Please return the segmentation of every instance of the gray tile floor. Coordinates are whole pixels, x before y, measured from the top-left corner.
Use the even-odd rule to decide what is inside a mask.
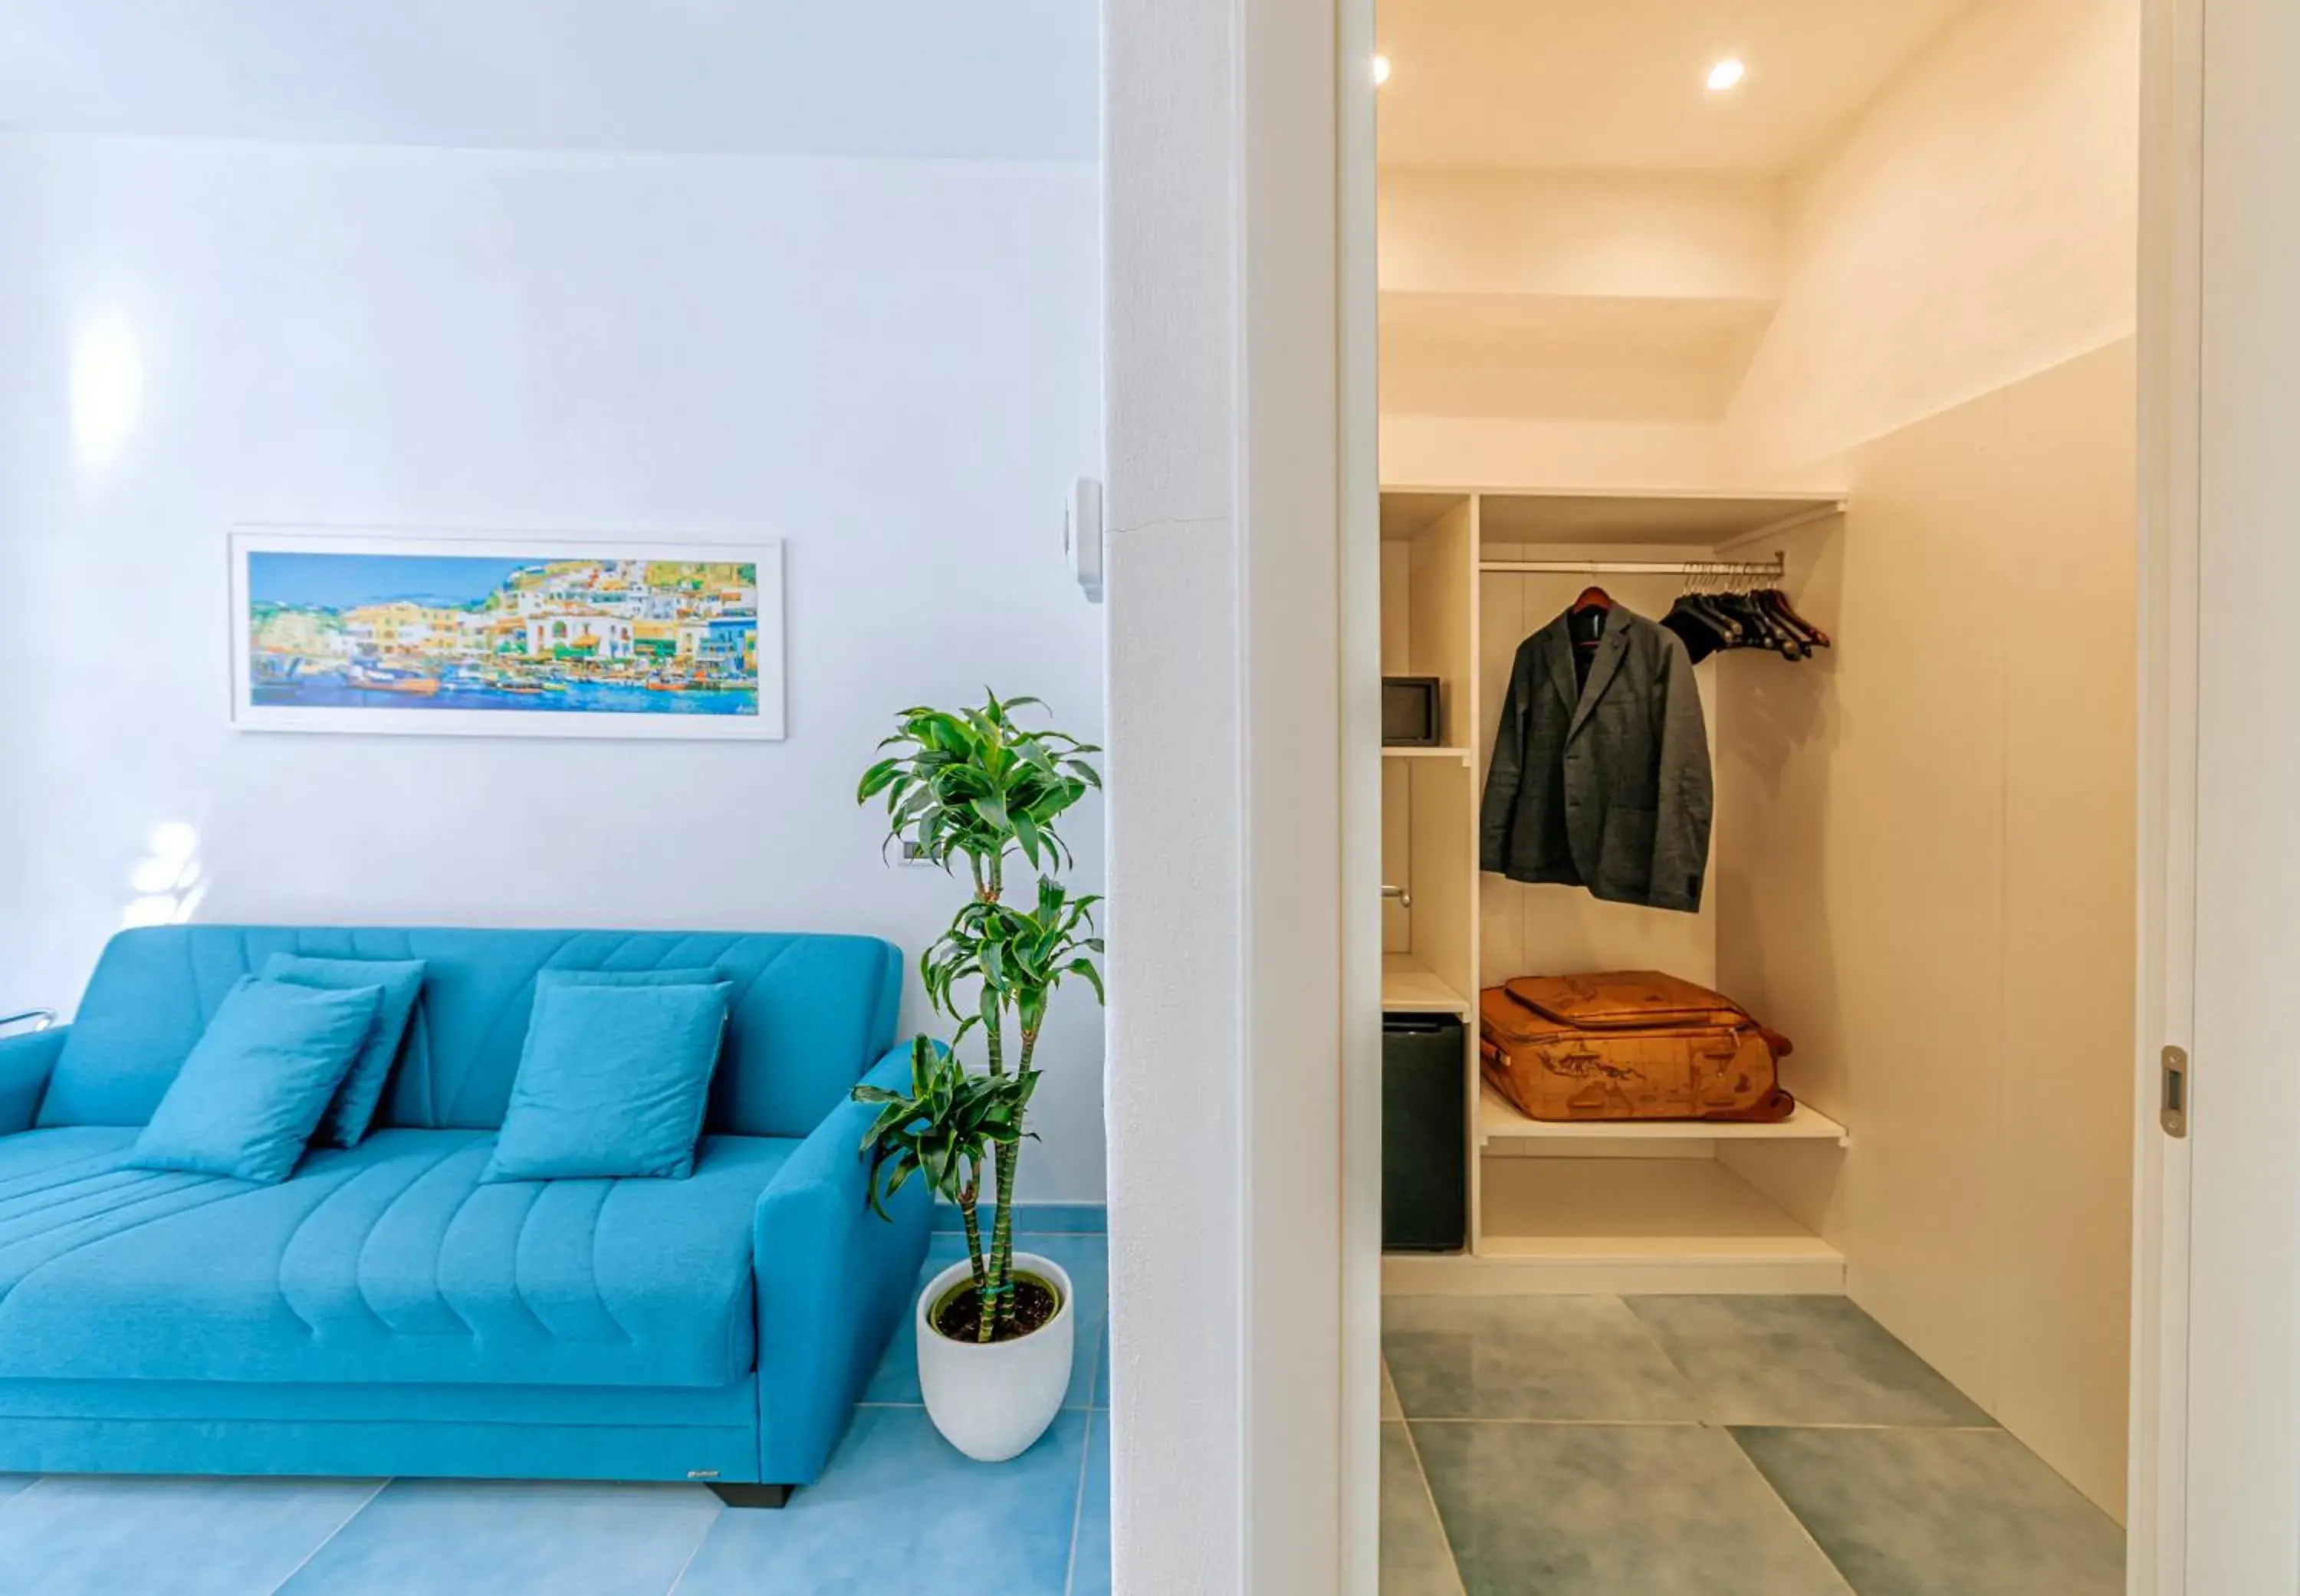
[[[1848,1300],[1828,1297],[1405,1297],[1385,1300],[1381,1535],[1383,1596],[2121,1596],[2123,1538],[2116,1525]]]

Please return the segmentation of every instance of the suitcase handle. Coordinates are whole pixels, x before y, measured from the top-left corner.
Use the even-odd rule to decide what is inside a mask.
[[[1564,1031],[1595,1033],[1656,1031],[1704,1023],[1713,1024],[1718,1009],[1656,1010],[1635,1015],[1571,1018],[1560,1015],[1514,993],[1506,983],[1496,990],[1520,1009],[1532,1013]],[[1759,1021],[1738,1005],[1720,1005],[1739,1018],[1736,1027],[1754,1030],[1767,1044],[1776,1060],[1792,1055],[1795,1044],[1790,1038]]]
[[[1720,1011],[1729,1011],[1754,1023],[1745,1010],[1721,996],[1717,1002],[1674,1007],[1652,1006],[1624,1010],[1615,1010],[1595,1013],[1565,1013],[1516,991],[1517,981],[1503,982],[1497,990],[1512,1003],[1564,1028],[1594,1031],[1645,1030],[1699,1024],[1714,1024]]]

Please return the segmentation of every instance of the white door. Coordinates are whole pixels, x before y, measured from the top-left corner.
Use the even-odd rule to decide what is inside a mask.
[[[2292,0],[2203,0],[2201,185],[2192,237],[2198,237],[2195,702],[2195,898],[2188,1235],[2187,1446],[2183,1556],[2188,1596],[2290,1596],[2300,1588],[2300,4]]]

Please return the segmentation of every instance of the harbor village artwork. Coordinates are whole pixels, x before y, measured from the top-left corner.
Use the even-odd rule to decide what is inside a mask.
[[[235,724],[252,729],[646,737],[779,737],[782,734],[781,580],[779,544],[669,544],[585,540],[243,531],[233,536]]]

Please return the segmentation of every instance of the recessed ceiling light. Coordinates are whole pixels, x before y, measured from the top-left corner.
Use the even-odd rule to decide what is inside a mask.
[[[1389,79],[1392,69],[1390,61],[1386,55],[1378,54],[1372,57],[1371,72],[1372,80],[1377,87],[1384,84]]]
[[[1705,86],[1712,92],[1721,92],[1732,88],[1743,79],[1746,71],[1744,62],[1737,58],[1726,58],[1716,62],[1708,71]]]

